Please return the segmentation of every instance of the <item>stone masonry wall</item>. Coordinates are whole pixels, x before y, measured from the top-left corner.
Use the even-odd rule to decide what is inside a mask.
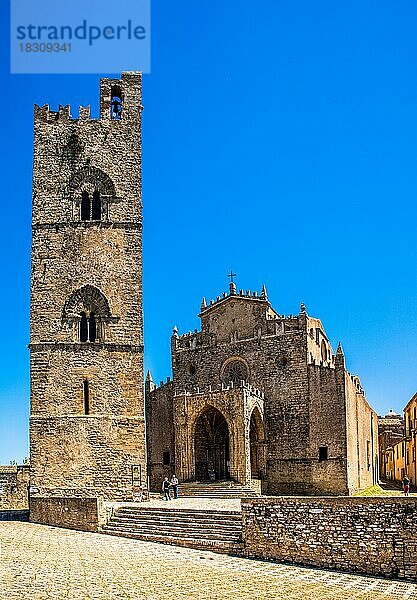
[[[346,411],[343,387],[344,377],[344,370],[339,369],[338,365],[333,369],[317,365],[309,365],[309,410],[310,420],[309,453],[314,459],[311,464],[311,474],[310,491],[318,495],[325,494],[347,495],[349,493],[347,479],[347,462]],[[327,460],[319,461],[319,447],[326,447],[328,452]]]
[[[146,482],[146,462],[143,375],[141,142],[141,73],[122,73],[121,79],[102,79],[100,83],[100,119],[91,119],[89,107],[80,108],[79,119],[71,118],[69,105],[54,112],[47,106],[35,108],[33,180],[31,305],[30,336],[31,364],[31,412],[30,427],[31,481],[41,495],[56,495],[66,490],[75,495],[87,495],[93,490],[115,500],[129,493],[132,483],[131,467],[141,464],[143,477]],[[90,199],[99,194],[101,212],[86,216],[81,207],[86,193]],[[81,339],[81,322],[87,318],[96,322],[94,339]],[[112,93],[122,99],[121,119],[110,119],[110,104]]]
[[[62,498],[38,497],[31,499],[30,508],[30,522],[92,532],[97,532],[101,525],[105,524],[105,511],[103,503],[100,498]]]
[[[173,414],[173,385],[171,381],[162,386],[155,392],[147,391],[146,400],[146,418],[148,426],[146,431],[147,439],[149,470],[149,485],[151,490],[156,491],[160,491],[162,482],[165,477],[171,478],[172,474],[176,472],[176,466],[175,443],[173,423],[174,419]],[[169,464],[164,464],[164,453],[169,453]]]
[[[345,372],[345,389],[347,420],[348,460],[348,485],[350,493],[354,493],[358,490],[368,487],[378,482],[379,475],[378,470],[378,436],[377,415],[370,407],[366,400],[358,379]]]
[[[233,358],[243,360],[248,367],[250,383],[265,393],[266,469],[262,492],[276,494],[294,494],[347,493],[346,470],[346,419],[343,393],[335,375],[335,358],[319,320],[310,318],[304,313],[294,316],[284,317],[275,313],[266,300],[231,295],[202,310],[202,331],[178,337],[174,334],[172,341],[173,380],[178,391],[211,384],[216,387],[221,381],[223,367]],[[328,446],[330,459],[319,463],[319,446]]]
[[[366,401],[358,379],[347,372],[341,345],[334,355],[320,320],[307,315],[304,305],[298,315],[281,316],[271,307],[264,288],[260,295],[238,292],[231,283],[230,292],[207,304],[204,298],[201,309],[202,330],[179,336],[176,328],[171,339],[173,381],[167,389],[165,385],[153,391],[154,409],[160,402],[164,422],[169,415],[163,407],[182,395],[191,394],[189,406],[200,406],[200,392],[208,387],[214,391],[227,382],[228,365],[238,364],[244,379],[264,394],[262,450],[266,458],[266,467],[261,470],[263,494],[341,495],[348,494],[372,484],[377,476],[377,443],[372,426],[374,414]],[[150,468],[154,469],[152,441],[157,438],[160,422],[155,409],[147,420],[148,438],[150,442]],[[193,440],[188,440],[187,447],[182,441],[177,444],[193,463]],[[177,437],[182,435],[182,423],[174,421],[170,423]],[[191,463],[186,471],[191,477],[194,468]],[[220,401],[218,409],[226,417]],[[193,412],[187,406],[187,415]]]
[[[297,317],[274,321],[262,320],[257,313],[256,330],[248,337],[238,336],[232,339],[221,340],[218,332],[215,340],[208,332],[182,337],[177,341],[173,338],[173,373],[175,385],[180,390],[211,384],[220,385],[222,365],[233,357],[245,361],[248,366],[250,383],[265,393],[265,427],[267,431],[267,469],[264,491],[271,493],[291,493],[291,482],[297,481],[299,486],[310,480],[306,442],[309,436],[308,389],[305,333]],[[237,297],[229,299],[229,306],[222,309],[221,320],[239,320],[241,299]],[[247,301],[243,301],[243,317],[247,312]],[[269,304],[264,302],[264,314]],[[257,312],[261,303],[256,301]]]
[[[29,475],[29,465],[21,465],[17,466],[0,466],[0,510],[21,510],[28,509],[28,497]]]
[[[414,498],[391,497],[376,498],[368,497],[319,497],[315,498],[297,497],[242,499],[244,554],[249,557],[282,561],[368,574],[417,581],[417,542],[415,536],[417,524],[417,502]]]

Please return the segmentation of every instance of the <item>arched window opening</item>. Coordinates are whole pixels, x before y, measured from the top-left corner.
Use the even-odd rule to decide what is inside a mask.
[[[90,201],[88,192],[84,191],[82,194],[81,207],[81,220],[84,221],[90,220]]]
[[[111,89],[110,113],[110,118],[113,120],[120,120],[122,113],[122,95],[120,87],[114,85]]]
[[[97,190],[93,193],[92,202],[92,220],[101,220],[101,203],[100,194]]]
[[[80,341],[83,343],[87,341],[88,339],[88,326],[87,317],[85,312],[81,312],[80,331]]]
[[[81,221],[89,221],[93,220],[97,221],[101,220],[102,217],[100,192],[96,190],[93,193],[91,198],[87,191],[82,192],[81,207]]]
[[[71,325],[77,324],[78,330],[77,337],[81,343],[90,342],[103,342],[105,324],[111,320],[111,315],[108,301],[104,294],[96,287],[90,285],[86,285],[73,292],[64,305],[62,317],[64,323]]]
[[[84,380],[83,384],[84,400],[84,414],[89,416],[90,412],[90,407],[89,388],[89,384],[88,380]]]
[[[90,315],[89,322],[89,341],[91,342],[95,342],[96,340],[96,335],[97,331],[96,326],[96,320],[93,311]]]

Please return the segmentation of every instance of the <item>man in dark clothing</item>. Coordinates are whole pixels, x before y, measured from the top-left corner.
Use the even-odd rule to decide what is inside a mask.
[[[169,501],[170,499],[171,501],[170,490],[170,483],[167,477],[165,477],[163,482],[162,485],[162,492],[163,490],[165,500]]]

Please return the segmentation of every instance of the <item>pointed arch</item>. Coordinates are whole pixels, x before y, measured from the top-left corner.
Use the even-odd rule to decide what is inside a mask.
[[[263,419],[258,406],[255,406],[251,414],[250,421],[249,437],[250,445],[250,453],[251,475],[251,479],[263,479],[265,472],[265,429]]]
[[[230,475],[230,433],[229,426],[225,417],[222,412],[208,404],[199,414],[195,420],[193,430],[195,465],[195,475],[197,480],[229,479]]]

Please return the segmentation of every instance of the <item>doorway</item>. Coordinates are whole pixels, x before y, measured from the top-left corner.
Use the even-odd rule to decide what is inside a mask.
[[[195,476],[197,481],[223,480],[230,478],[230,443],[228,426],[226,421],[222,414],[215,408],[209,407],[199,416],[196,422],[194,439],[195,457]]]

